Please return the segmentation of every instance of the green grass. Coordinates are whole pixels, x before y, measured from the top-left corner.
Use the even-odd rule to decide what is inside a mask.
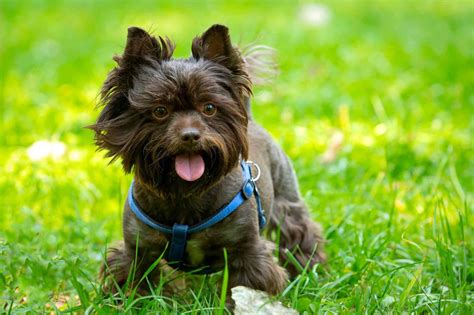
[[[289,284],[278,300],[304,313],[411,313],[472,314],[474,301],[473,202],[474,22],[474,5],[469,1],[325,1],[333,15],[328,25],[316,29],[302,22],[297,13],[303,2],[290,1],[190,2],[182,5],[158,4],[154,1],[129,3],[106,1],[24,1],[2,0],[0,10],[0,312],[24,313],[33,312],[115,312],[211,313],[219,309],[222,276],[187,277],[191,288],[173,299],[161,295],[161,283],[148,299],[139,298],[135,295],[103,296],[96,276],[107,246],[121,238],[121,210],[131,177],[124,176],[118,163],[108,166],[103,154],[95,152],[92,133],[82,127],[91,124],[99,113],[94,108],[98,88],[113,65],[112,55],[122,51],[128,26],[137,25],[175,39],[178,56],[189,56],[191,39],[216,21],[229,25],[234,39],[244,44],[254,41],[277,48],[281,74],[270,87],[256,87],[253,105],[254,116],[280,142],[294,162],[302,192],[315,218],[325,227],[329,268],[316,267]],[[31,161],[26,150],[37,140],[59,140],[67,149],[62,157]],[[344,137],[341,149],[332,163],[324,164],[320,161],[332,136],[339,131]]]

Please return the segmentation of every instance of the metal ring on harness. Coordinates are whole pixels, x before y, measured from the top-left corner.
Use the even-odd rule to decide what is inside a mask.
[[[258,181],[259,177],[260,179],[261,174],[261,170],[258,164],[252,161],[248,160],[249,161],[245,161],[250,165],[254,165],[257,171],[257,175],[254,177],[252,177],[252,179],[254,182]]]

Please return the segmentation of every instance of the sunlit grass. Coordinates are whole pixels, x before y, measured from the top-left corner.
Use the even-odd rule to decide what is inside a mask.
[[[269,130],[293,160],[302,193],[314,216],[325,228],[329,266],[318,266],[292,281],[278,299],[303,313],[447,313],[469,314],[473,312],[474,289],[472,180],[474,87],[473,28],[474,5],[469,1],[325,1],[330,14],[329,24],[316,27],[300,18],[302,4],[291,1],[231,2],[187,2],[181,6],[147,1],[125,4],[109,1],[36,2],[0,1],[0,133],[0,312],[114,312],[196,312],[215,313],[221,304],[219,285],[222,275],[207,277],[188,277],[189,290],[172,298],[163,295],[159,284],[148,298],[131,298],[125,291],[117,296],[102,296],[97,278],[106,247],[121,238],[121,211],[131,176],[124,176],[118,161],[111,164],[95,151],[92,132],[83,128],[99,114],[94,108],[99,87],[113,64],[111,56],[122,51],[128,25],[138,25],[176,40],[178,56],[188,57],[191,39],[215,21],[228,24],[235,40],[244,44],[255,41],[276,48],[281,72],[270,87],[256,87],[253,105],[254,117]],[[31,152],[33,144],[48,149],[41,156]]]

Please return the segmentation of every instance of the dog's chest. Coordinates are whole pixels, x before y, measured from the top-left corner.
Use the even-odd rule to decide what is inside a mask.
[[[205,258],[206,254],[203,248],[202,244],[202,240],[195,238],[187,241],[186,250],[188,260],[190,265],[198,265],[202,264]]]

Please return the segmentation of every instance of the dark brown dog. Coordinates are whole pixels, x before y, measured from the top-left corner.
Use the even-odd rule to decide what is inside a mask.
[[[302,266],[311,265],[324,260],[321,232],[317,224],[312,221],[299,193],[296,178],[288,158],[265,131],[250,118],[249,98],[252,92],[252,85],[248,66],[238,49],[231,45],[227,27],[215,24],[192,43],[192,56],[188,59],[172,59],[174,45],[167,39],[153,37],[143,30],[135,27],[129,28],[126,47],[122,56],[114,58],[119,65],[109,73],[101,92],[103,109],[96,124],[90,127],[96,132],[96,142],[99,148],[107,150],[107,156],[121,159],[125,172],[135,172],[134,198],[147,216],[164,225],[182,224],[195,225],[212,216],[238,193],[242,186],[241,159],[255,161],[262,171],[257,184],[268,221],[266,235],[278,241],[280,261],[285,264],[291,276],[298,274],[294,264],[287,262],[287,251],[292,252]],[[255,198],[250,198],[228,217],[203,231],[189,235],[183,260],[186,265],[195,268],[207,266],[219,271],[224,265],[223,248],[228,252],[229,288],[241,285],[275,294],[280,293],[287,283],[287,272],[277,264],[273,254],[274,244],[260,236],[259,225]],[[123,220],[124,243],[109,252],[102,276],[112,276],[120,286],[126,282],[135,257],[137,257],[135,279],[139,280],[152,263],[164,252],[171,236],[153,229],[139,220],[126,202]],[[162,263],[147,277],[156,282],[162,268],[170,268]]]

